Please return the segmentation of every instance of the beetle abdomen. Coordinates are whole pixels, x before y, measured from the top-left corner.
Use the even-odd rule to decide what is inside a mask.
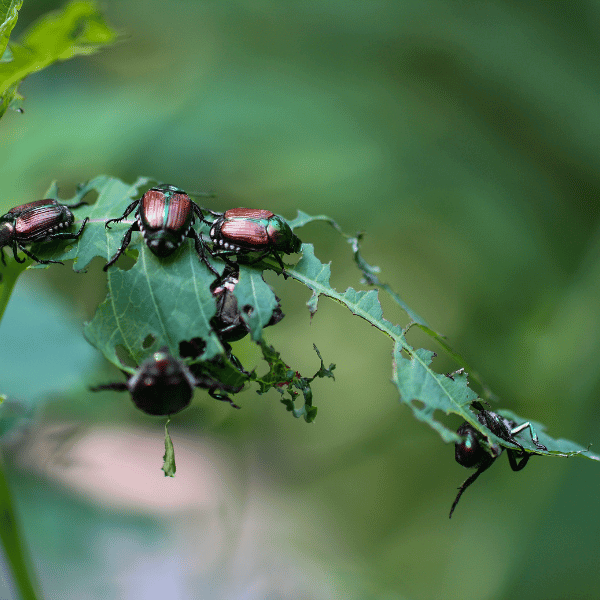
[[[58,204],[48,206],[48,200],[42,200],[32,204],[45,203],[45,206],[35,207],[30,210],[26,210],[17,217],[15,224],[15,233],[22,242],[41,240],[61,229],[68,227],[74,222],[74,218],[71,212]]]

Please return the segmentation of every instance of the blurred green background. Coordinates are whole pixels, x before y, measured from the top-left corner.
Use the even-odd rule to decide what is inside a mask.
[[[600,2],[578,0],[547,2],[496,0],[488,2],[426,1],[131,1],[102,3],[109,22],[126,35],[121,43],[96,55],[56,65],[25,80],[25,115],[8,112],[0,124],[0,209],[40,198],[54,178],[67,198],[77,183],[104,172],[131,181],[142,174],[192,190],[216,191],[215,210],[239,206],[265,207],[292,219],[297,210],[331,215],[348,233],[365,229],[364,258],[382,267],[382,277],[474,366],[499,397],[501,406],[548,424],[549,434],[600,447],[598,396],[600,385],[600,95]],[[176,480],[165,480],[161,471],[163,423],[135,411],[125,394],[92,395],[86,386],[121,378],[80,336],[82,325],[106,294],[100,259],[82,276],[65,267],[24,273],[0,328],[3,389],[11,398],[3,410],[21,424],[6,435],[4,452],[30,546],[48,598],[297,599],[597,599],[600,587],[600,471],[585,459],[533,459],[524,472],[512,473],[503,457],[465,493],[451,522],[447,516],[458,487],[470,473],[454,462],[454,450],[400,405],[391,382],[391,343],[364,322],[324,298],[311,324],[305,304],[310,294],[295,281],[267,276],[282,301],[286,319],[265,333],[289,364],[310,375],[319,367],[311,345],[316,342],[326,363],[336,362],[336,381],[318,380],[313,386],[319,416],[312,426],[291,418],[273,392],[263,397],[245,391],[238,412],[198,394],[193,407],[173,418],[172,430],[178,465]],[[322,261],[332,261],[332,283],[339,289],[361,285],[346,243],[318,222],[300,231]],[[13,36],[59,2],[26,0]],[[258,363],[255,350],[243,342],[236,347],[247,367]],[[405,325],[407,317],[384,298],[385,317]],[[433,365],[442,373],[456,367],[440,355]],[[428,339],[411,331],[409,341],[437,349]],[[10,597],[10,582],[5,570],[0,595]]]

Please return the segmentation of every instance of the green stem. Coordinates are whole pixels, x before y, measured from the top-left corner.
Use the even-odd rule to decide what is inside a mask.
[[[9,568],[12,573],[14,582],[20,596],[21,600],[37,600],[41,598],[38,592],[39,585],[32,566],[32,561],[25,547],[23,535],[15,512],[8,482],[5,474],[3,461],[0,454],[0,538]]]
[[[18,277],[31,261],[27,261],[23,264],[17,263],[12,264],[9,260],[8,266],[3,268],[0,262],[0,323],[11,296],[13,289]]]

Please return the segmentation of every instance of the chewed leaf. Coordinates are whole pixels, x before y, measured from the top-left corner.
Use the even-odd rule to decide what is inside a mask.
[[[314,256],[314,246],[305,242],[302,246],[302,258],[293,269],[287,269],[288,274],[309,287],[313,293],[307,304],[312,317],[316,313],[319,295],[332,289],[329,282],[331,273],[330,264],[324,265]]]
[[[194,251],[192,241],[188,240],[178,251],[165,259],[158,259],[146,247],[141,247],[139,257],[135,265],[127,271],[112,267],[107,273],[109,293],[106,300],[99,306],[93,320],[85,326],[85,334],[89,341],[103,352],[107,359],[121,368],[116,351],[117,346],[123,346],[135,362],[140,363],[149,353],[165,345],[175,357],[179,354],[179,342],[193,338],[201,338],[206,344],[202,358],[206,361],[224,350],[210,323],[216,311],[216,303],[209,288],[215,277],[198,258]],[[153,341],[147,344],[148,337]]]
[[[165,453],[163,457],[163,464],[162,469],[164,473],[165,477],[174,477],[176,472],[175,456],[173,443],[168,430],[168,425],[171,419],[167,419],[165,426]]]
[[[260,341],[262,334],[262,328],[269,322],[278,303],[274,293],[268,284],[266,284],[262,277],[262,273],[258,270],[240,265],[239,272],[239,280],[234,289],[234,291],[242,317],[245,321],[250,329],[253,341]]]
[[[270,370],[262,376],[246,371],[227,345],[221,342],[210,324],[217,308],[212,289],[216,277],[198,257],[192,240],[188,239],[170,256],[159,259],[150,252],[140,232],[133,231],[127,254],[135,256],[135,265],[125,272],[116,263],[107,271],[108,295],[85,330],[86,337],[116,366],[132,373],[133,368],[123,366],[118,355],[121,346],[138,365],[152,352],[163,346],[192,363],[204,363],[202,374],[230,380],[240,389],[246,382],[254,381],[262,394],[272,388],[282,394],[281,401],[293,415],[311,423],[316,414],[310,385],[315,377],[333,377],[333,365],[326,369],[321,359],[321,368],[311,377],[304,377],[284,362],[279,353],[262,339],[262,330],[272,319],[277,303],[275,293],[262,279],[262,270],[272,257],[257,263],[239,265],[239,279],[234,292],[241,315],[250,329],[254,341],[259,343]],[[413,324],[438,341],[446,351],[464,367],[462,358],[380,279],[379,270],[365,261],[360,252],[360,235],[347,237],[333,220],[323,215],[312,217],[301,212],[289,225],[296,229],[313,221],[324,221],[345,237],[352,248],[354,260],[370,288],[362,290],[351,287],[340,293],[330,284],[331,266],[318,261],[311,243],[302,243],[300,262],[285,269],[288,275],[313,292],[307,304],[312,318],[317,309],[319,298],[326,295],[388,336],[393,342],[392,379],[402,402],[408,405],[416,418],[436,430],[445,442],[458,442],[460,437],[441,420],[444,415],[457,414],[493,444],[515,448],[511,443],[498,438],[479,422],[472,406],[479,396],[470,388],[466,370],[447,376],[433,369],[434,351],[410,347],[405,333]],[[63,202],[74,205],[92,191],[99,193],[96,203],[73,210],[77,220],[90,219],[81,237],[71,245],[39,243],[34,247],[39,256],[56,260],[76,259],[77,270],[85,269],[96,255],[107,261],[116,251],[133,220],[133,215],[105,229],[105,220],[120,217],[127,206],[140,197],[151,180],[142,177],[132,185],[101,175],[80,187],[74,197]],[[542,425],[532,423],[539,431],[540,440],[549,450],[544,451],[532,446],[526,435],[519,434],[526,451],[550,455],[569,456],[579,454],[598,460],[596,456],[580,445],[561,439],[555,440],[546,434]],[[384,317],[379,295],[380,291],[388,294],[411,318],[405,329]],[[192,226],[209,245],[208,224],[198,221]],[[207,260],[219,274],[227,265],[215,255]],[[47,196],[57,198],[58,189],[52,185]],[[523,423],[523,419],[511,415],[514,422]],[[497,411],[510,416],[507,411]]]
[[[259,376],[253,373],[251,377],[259,386],[258,394],[263,394],[272,388],[276,389],[281,395],[281,403],[297,418],[303,418],[308,423],[312,423],[317,415],[317,407],[312,404],[312,392],[310,384],[316,378],[334,378],[333,371],[336,365],[332,364],[326,369],[320,353],[314,344],[313,347],[320,361],[320,368],[311,378],[304,377],[289,367],[280,357],[280,353],[263,341],[261,347],[263,357],[269,366],[269,370],[266,374]],[[295,406],[299,398],[301,392],[304,404],[299,409]]]
[[[519,424],[523,423],[527,421],[533,426],[541,444],[547,447],[547,451],[539,450],[533,443],[531,437],[526,430],[520,433],[515,436],[522,445],[533,453],[544,455],[550,455],[566,457],[577,455],[581,455],[590,459],[600,461],[600,457],[592,453],[589,449],[569,440],[552,438],[546,432],[546,427],[542,424],[538,422],[523,418],[508,410],[497,410],[499,414]],[[501,439],[501,445],[510,448],[515,448],[515,446]]]
[[[401,355],[402,347],[397,343],[394,352],[393,381],[397,387],[400,394],[400,400],[410,406],[415,417],[427,423],[437,431],[445,442],[458,442],[460,438],[455,431],[449,429],[434,418],[434,411],[440,410],[447,414],[453,413],[458,414],[468,421],[478,430],[482,428],[469,406],[478,396],[468,386],[467,376],[463,373],[450,377],[437,373],[431,369],[430,364],[435,354],[429,350],[419,349],[411,352],[410,360]]]

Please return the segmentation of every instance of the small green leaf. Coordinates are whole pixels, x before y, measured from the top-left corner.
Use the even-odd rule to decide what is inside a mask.
[[[253,341],[260,341],[262,334],[262,329],[270,320],[274,310],[278,305],[274,292],[264,280],[261,271],[240,264],[239,273],[239,283],[235,286],[234,291],[242,317],[250,329]]]
[[[307,304],[312,318],[316,312],[318,300],[320,294],[332,289],[329,283],[331,272],[329,264],[325,265],[316,259],[314,252],[314,246],[311,244],[302,243],[302,258],[293,270],[288,270],[288,274],[305,284],[314,292]]]
[[[2,57],[2,62],[4,62],[8,42],[12,31],[18,20],[18,13],[23,4],[23,0],[0,0],[0,57]],[[9,54],[11,61],[12,59],[12,53]]]
[[[176,472],[175,456],[174,451],[174,447],[170,435],[168,431],[168,425],[170,422],[170,417],[165,424],[165,453],[163,457],[163,463],[162,470],[164,471],[165,477],[174,477]]]
[[[298,372],[293,370],[280,358],[280,354],[271,346],[261,341],[261,349],[265,360],[269,365],[269,372],[261,377],[253,373],[250,378],[259,384],[258,394],[263,394],[273,387],[281,394],[281,401],[288,411],[292,413],[294,417],[299,418],[303,417],[307,423],[313,422],[317,414],[317,407],[312,405],[312,392],[310,384],[317,377],[321,378],[326,377],[334,378],[333,373],[336,365],[332,364],[326,369],[317,347],[313,346],[320,360],[321,368],[310,378],[302,377]],[[296,409],[296,403],[299,393],[296,389],[303,393],[304,405]]]
[[[25,77],[41,70],[55,62],[69,59],[79,55],[87,55],[95,53],[102,47],[115,41],[117,33],[108,26],[93,2],[73,1],[61,10],[45,15],[27,29],[20,39],[19,43],[11,42],[10,49],[12,60],[0,62],[0,117],[16,94],[18,86]],[[7,16],[0,27],[0,56],[5,56],[4,49],[9,34],[16,21],[18,9],[22,3],[12,1],[7,8],[5,0],[0,7],[0,19],[3,13]]]

